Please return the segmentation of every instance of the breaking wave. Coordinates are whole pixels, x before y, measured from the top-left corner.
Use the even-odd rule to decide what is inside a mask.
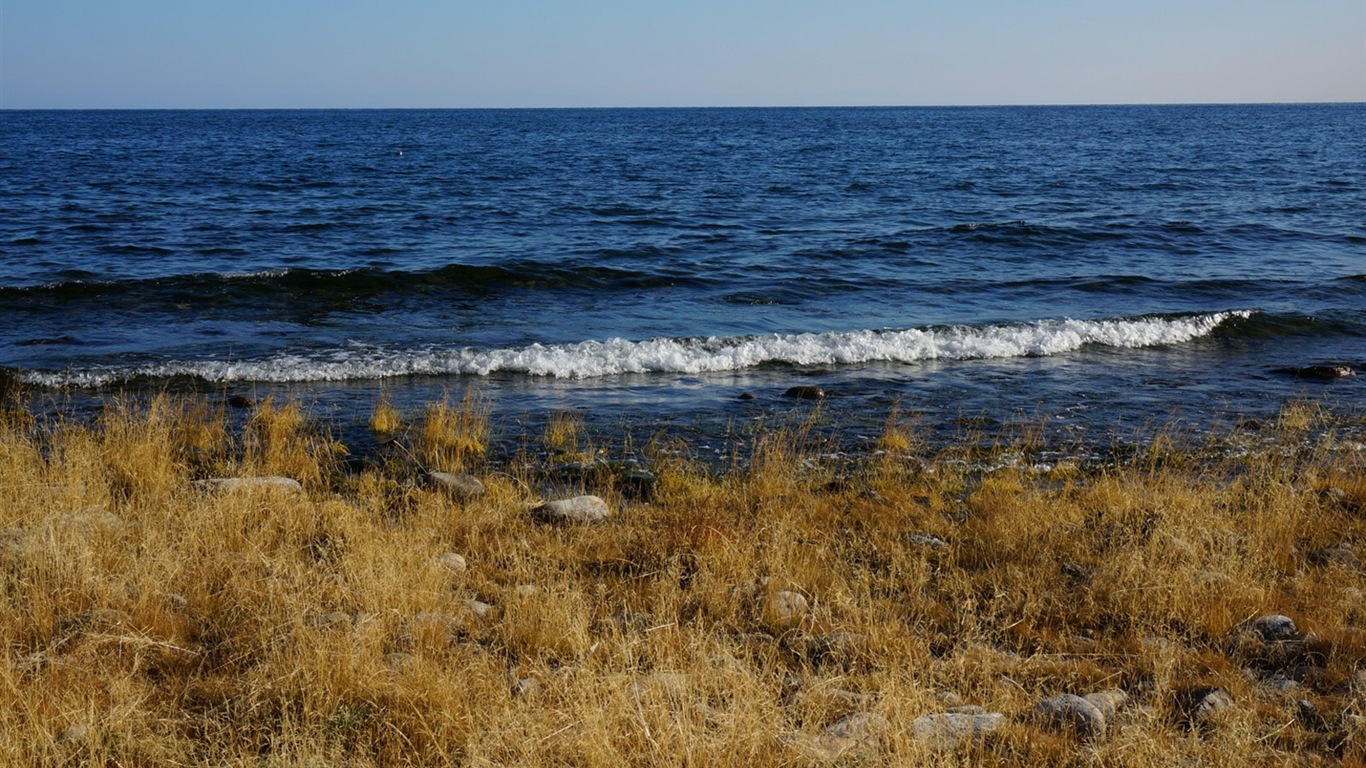
[[[168,362],[138,366],[19,372],[21,381],[44,386],[98,387],[137,380],[191,377],[211,382],[299,382],[377,379],[402,376],[515,374],[562,378],[587,378],[633,373],[691,374],[742,370],[767,365],[852,365],[866,363],[1003,358],[1065,354],[1083,347],[1140,348],[1179,344],[1209,335],[1226,323],[1251,318],[1251,310],[1095,320],[1049,319],[1029,323],[704,338],[660,338],[636,341],[619,338],[550,345],[535,344],[514,348],[486,349],[431,346],[417,349],[394,349],[376,345],[351,344],[329,350],[299,354],[282,353],[255,360],[212,360]]]

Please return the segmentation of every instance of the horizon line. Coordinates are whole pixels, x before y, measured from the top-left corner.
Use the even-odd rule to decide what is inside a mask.
[[[253,106],[197,107],[162,106],[156,107],[14,107],[0,106],[0,112],[194,111],[453,111],[654,110],[839,109],[959,109],[1024,108],[1097,107],[1171,107],[1232,106],[1346,106],[1366,104],[1366,100],[1344,100],[1340,101],[1278,101],[1222,102],[1214,101],[1162,102],[1048,102],[1030,103],[1020,102],[944,104],[840,104],[708,105],[651,105],[471,106]]]

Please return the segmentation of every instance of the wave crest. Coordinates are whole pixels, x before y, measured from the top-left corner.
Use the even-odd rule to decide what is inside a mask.
[[[639,341],[621,339],[486,350],[442,347],[402,350],[358,344],[314,354],[281,354],[257,360],[172,362],[128,368],[97,368],[56,372],[23,372],[20,380],[46,386],[97,387],[140,378],[194,377],[212,382],[295,382],[357,380],[419,375],[487,375],[502,373],[577,379],[636,373],[674,373],[691,374],[741,370],[769,364],[810,365],[849,365],[874,362],[913,362],[929,360],[961,360],[1059,355],[1090,345],[1118,348],[1141,348],[1183,343],[1209,334],[1229,320],[1249,318],[1252,311],[1231,311],[1187,316],[1157,316],[1095,320],[1057,319],[1017,324],[699,338],[661,338]]]

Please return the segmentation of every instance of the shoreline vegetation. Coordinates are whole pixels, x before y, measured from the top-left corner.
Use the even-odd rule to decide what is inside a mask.
[[[242,414],[205,397],[167,396],[110,404],[92,421],[46,415],[16,404],[0,412],[0,547],[5,675],[0,691],[0,761],[6,765],[421,766],[458,765],[1364,765],[1366,754],[1366,450],[1337,438],[1329,417],[1310,403],[1288,403],[1274,421],[1219,441],[1164,432],[1122,459],[1100,463],[1062,458],[1043,466],[997,458],[1028,454],[1028,438],[931,446],[895,411],[866,454],[832,460],[803,426],[760,432],[741,461],[720,469],[693,456],[685,439],[663,436],[620,460],[592,442],[575,414],[555,415],[507,461],[490,458],[490,404],[470,395],[402,414],[381,400],[369,419],[378,452],[360,462],[298,403],[246,402]]]

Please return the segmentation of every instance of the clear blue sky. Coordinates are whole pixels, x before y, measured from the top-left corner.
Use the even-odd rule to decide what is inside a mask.
[[[0,0],[0,108],[434,107],[1125,103],[1311,101],[1366,101],[1366,0],[898,0],[697,0],[666,2],[629,0]]]

